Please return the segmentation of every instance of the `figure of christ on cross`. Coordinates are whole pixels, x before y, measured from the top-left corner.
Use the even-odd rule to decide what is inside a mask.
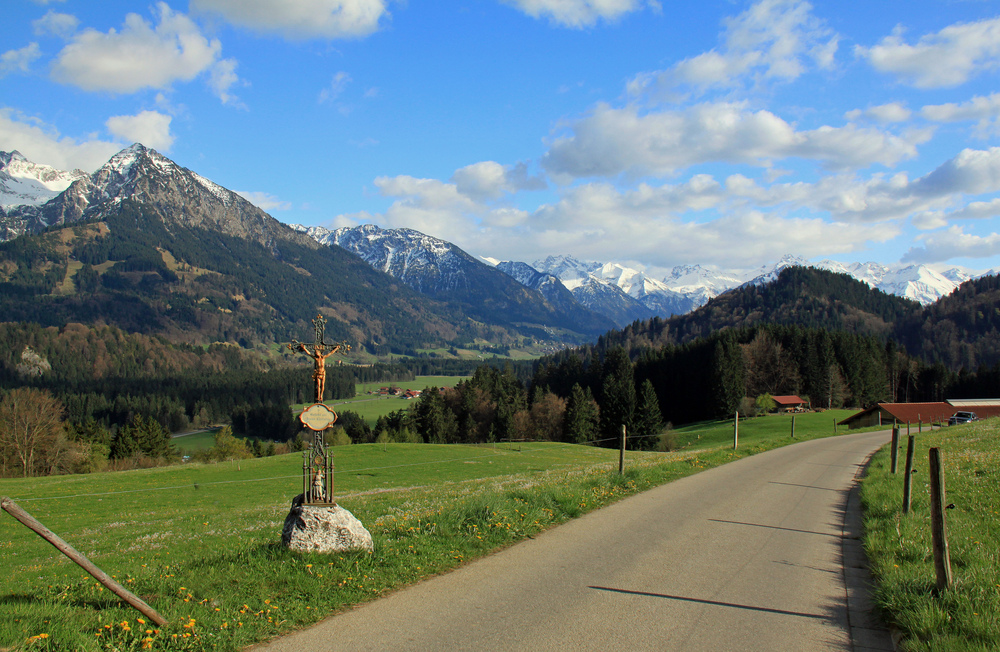
[[[325,361],[328,356],[341,351],[345,353],[350,350],[350,346],[344,343],[329,345],[324,342],[324,334],[325,320],[322,316],[318,316],[313,322],[316,329],[316,340],[311,351],[304,343],[294,341],[287,346],[291,350],[296,350],[305,353],[314,359],[314,371],[312,377],[315,384],[315,403],[322,403],[325,391],[326,373]],[[324,351],[328,345],[332,347],[328,352]]]

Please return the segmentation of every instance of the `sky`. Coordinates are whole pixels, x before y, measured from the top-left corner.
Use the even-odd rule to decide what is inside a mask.
[[[387,228],[407,227],[453,242],[473,255],[532,263],[551,254],[625,263],[659,276],[680,264],[747,270],[791,254],[814,260],[1000,269],[1000,4],[993,0],[880,0],[873,2],[601,0],[157,0],[4,0],[0,53],[0,151],[16,150],[37,163],[92,172],[119,150],[137,141],[247,198],[283,222],[331,228],[371,223]]]

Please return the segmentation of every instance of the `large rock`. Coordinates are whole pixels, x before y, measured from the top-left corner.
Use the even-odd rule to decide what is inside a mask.
[[[282,538],[283,545],[292,550],[303,552],[335,553],[351,550],[362,550],[373,551],[373,544],[371,534],[351,512],[337,505],[325,506],[302,505],[295,501],[284,523]]]

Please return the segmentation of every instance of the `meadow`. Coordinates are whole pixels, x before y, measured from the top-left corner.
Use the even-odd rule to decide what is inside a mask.
[[[830,413],[798,416],[796,440],[790,438],[785,417],[764,417],[741,423],[740,448],[734,452],[726,423],[702,424],[707,434],[692,448],[668,453],[627,451],[625,475],[618,475],[618,451],[556,442],[484,445],[373,444],[336,447],[336,500],[360,519],[373,534],[375,552],[328,556],[291,553],[280,545],[281,526],[301,482],[301,456],[295,454],[215,464],[191,464],[116,473],[0,480],[0,490],[148,603],[170,622],[163,628],[154,627],[45,542],[4,513],[0,519],[0,562],[6,571],[0,578],[0,648],[67,650],[200,649],[237,650],[447,570],[634,493],[754,453],[804,439],[833,435]]]
[[[865,513],[865,546],[877,584],[873,597],[885,620],[895,626],[903,637],[901,651],[983,651],[1000,649],[1000,436],[1000,420],[994,419],[917,434],[910,513],[902,514],[902,500],[906,437],[901,437],[898,472],[890,473],[890,451],[888,445],[874,456],[861,490]],[[932,446],[942,449],[947,503],[955,506],[945,511],[953,579],[952,587],[941,592],[937,590],[931,540],[928,451]]]
[[[407,409],[413,402],[399,396],[379,396],[377,393],[380,387],[396,387],[402,389],[422,390],[428,387],[452,387],[469,377],[463,376],[418,376],[415,380],[377,383],[365,383],[356,385],[356,396],[349,399],[328,400],[324,402],[336,412],[349,410],[356,413],[372,427],[379,418],[393,412]],[[292,411],[297,415],[308,403],[292,405]]]

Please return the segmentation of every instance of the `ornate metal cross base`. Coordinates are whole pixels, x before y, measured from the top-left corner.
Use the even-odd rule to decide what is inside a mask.
[[[334,498],[334,466],[332,452],[327,451],[323,431],[313,431],[313,440],[310,448],[303,451],[303,504],[308,505],[323,506],[336,505]]]

